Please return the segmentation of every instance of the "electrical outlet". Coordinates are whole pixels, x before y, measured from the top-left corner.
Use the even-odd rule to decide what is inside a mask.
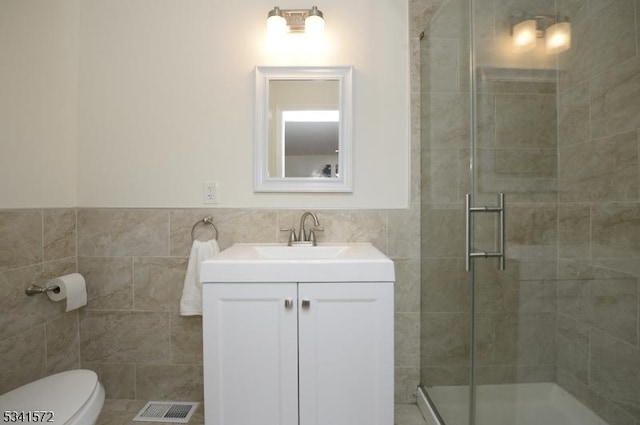
[[[218,193],[217,182],[205,181],[204,184],[204,203],[208,203],[215,204],[218,202]]]

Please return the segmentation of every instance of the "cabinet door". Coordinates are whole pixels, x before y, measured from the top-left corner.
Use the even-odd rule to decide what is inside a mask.
[[[394,388],[393,373],[394,334],[393,325],[393,282],[381,283],[307,283],[299,284],[299,369],[300,425],[392,425]]]
[[[204,313],[203,317],[205,401],[205,422],[210,425],[298,425],[297,354],[297,310],[296,305],[297,287],[295,283],[285,284],[203,284]],[[291,305],[285,305],[285,300],[291,300]]]

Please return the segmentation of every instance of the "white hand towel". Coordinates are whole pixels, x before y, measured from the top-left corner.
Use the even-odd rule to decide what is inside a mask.
[[[220,251],[217,240],[210,240],[205,242],[194,240],[192,247],[185,277],[182,296],[180,306],[180,314],[183,316],[202,315],[202,285],[200,281],[200,268],[203,261],[208,259]]]

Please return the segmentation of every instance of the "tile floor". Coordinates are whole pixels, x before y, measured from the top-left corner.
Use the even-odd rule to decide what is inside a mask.
[[[134,422],[132,419],[145,404],[147,402],[140,400],[114,400],[106,399],[103,410],[96,424],[97,425],[140,425],[145,424],[142,422]],[[426,425],[424,420],[416,405],[395,405],[395,425]],[[198,409],[191,418],[189,425],[204,425],[203,407],[201,404]],[[148,422],[148,424],[162,425],[168,423],[154,422]]]

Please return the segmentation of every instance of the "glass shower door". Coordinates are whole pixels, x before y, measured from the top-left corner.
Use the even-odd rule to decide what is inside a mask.
[[[446,425],[464,425],[469,423],[471,384],[471,292],[470,277],[465,271],[465,225],[464,206],[465,194],[470,192],[470,108],[471,102],[469,66],[469,17],[467,0],[445,0],[430,18],[422,37],[420,46],[421,78],[421,257],[421,391],[436,407],[435,412]]]
[[[506,261],[479,256],[473,259],[470,274],[473,297],[472,352],[474,392],[470,423],[500,425],[526,424],[528,420],[539,421],[546,413],[527,410],[540,401],[536,398],[546,391],[551,392],[555,381],[558,195],[558,147],[557,70],[558,54],[548,54],[540,32],[557,21],[554,1],[479,1],[473,1],[472,13],[474,30],[472,53],[472,151],[470,169],[472,174],[470,194],[472,207],[481,212],[473,215],[470,252],[506,253]],[[522,21],[533,25],[530,51],[517,45],[519,34],[512,29]],[[496,199],[504,199],[505,212],[497,213],[482,213],[482,207],[490,207],[489,211],[498,210],[502,203]]]
[[[545,0],[443,0],[429,21],[421,42],[422,128],[422,232],[421,387],[446,425],[513,425],[533,423],[564,424],[569,420],[549,417],[554,407],[545,403],[557,395],[582,409],[582,415],[614,425],[640,422],[640,193],[640,38],[640,3],[631,0],[593,2]],[[546,43],[554,38],[554,25],[570,23],[571,42],[566,51]],[[533,24],[532,44],[528,49],[517,31]],[[497,257],[504,242],[506,258],[504,271]],[[472,210],[467,227],[465,195]],[[558,411],[569,414],[568,406],[555,406]],[[503,195],[505,215],[499,213]]]

